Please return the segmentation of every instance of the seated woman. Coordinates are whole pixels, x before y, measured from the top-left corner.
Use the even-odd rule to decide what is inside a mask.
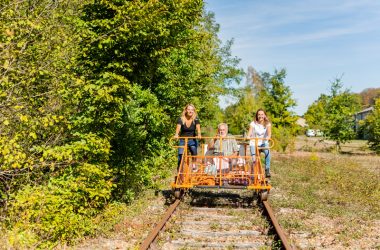
[[[268,119],[264,110],[262,109],[258,109],[255,116],[255,120],[250,123],[250,129],[249,127],[248,137],[253,138],[261,138],[266,140],[258,140],[257,144],[258,147],[262,147],[266,148],[269,147],[269,140],[271,137],[271,124]],[[270,153],[269,149],[260,149],[260,152],[264,152],[265,156],[265,174],[267,178],[271,178],[270,171]],[[256,147],[256,140],[250,140],[250,151],[254,162],[255,161]]]

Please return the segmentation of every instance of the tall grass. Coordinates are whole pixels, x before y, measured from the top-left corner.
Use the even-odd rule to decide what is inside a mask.
[[[331,217],[340,216],[345,216],[367,220],[375,218],[380,219],[380,171],[375,172],[363,167],[357,162],[349,160],[351,158],[337,156],[328,158],[321,158],[314,153],[309,156],[297,157],[279,155],[273,163],[274,178],[272,178],[272,185],[282,191],[284,199],[275,199],[271,202],[277,206],[301,209],[310,213],[317,212]]]
[[[336,154],[319,154],[315,153],[302,153],[306,156],[275,155],[273,163],[272,185],[274,188],[270,197],[270,202],[277,212],[280,224],[292,235],[291,241],[300,248],[314,249],[317,245],[324,248],[337,249],[365,249],[379,248],[378,235],[379,231],[378,226],[380,222],[380,172],[379,159],[374,156],[368,156],[357,162],[358,156],[344,156]]]

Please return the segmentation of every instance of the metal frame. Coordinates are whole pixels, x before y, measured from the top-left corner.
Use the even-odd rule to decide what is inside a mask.
[[[187,144],[190,139],[199,139],[196,137],[179,137],[178,139],[182,139],[186,142],[184,146],[175,146],[175,148],[183,148],[184,150],[175,182],[171,183],[171,187],[175,190],[187,191],[192,188],[216,188],[239,189],[245,189],[259,191],[268,191],[272,188],[265,177],[265,173],[261,161],[260,150],[265,149],[269,149],[273,147],[273,143],[272,139],[253,138],[225,137],[201,137],[206,141],[213,139],[219,139],[219,148],[223,150],[223,139],[235,139],[243,150],[241,148],[238,156],[210,155],[205,154],[205,144],[202,144],[202,148],[201,153],[196,156],[192,156],[189,152]],[[256,160],[253,164],[251,153],[248,155],[249,144],[249,140],[255,140]],[[270,145],[266,148],[258,147],[258,140],[268,140]],[[228,163],[228,168],[226,168],[227,162],[233,161],[234,158],[237,164]]]

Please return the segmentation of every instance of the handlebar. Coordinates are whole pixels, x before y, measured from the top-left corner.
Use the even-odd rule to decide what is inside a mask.
[[[273,139],[269,138],[248,137],[242,137],[228,136],[222,137],[218,136],[212,137],[196,137],[198,136],[192,137],[176,137],[174,136],[169,139],[171,140],[178,140],[182,139],[186,140],[191,139],[195,139],[200,140],[205,139],[234,139],[239,142],[240,141],[247,142],[245,141],[250,141],[254,140],[256,143],[254,144],[259,144],[256,142],[261,141],[267,141],[269,142],[269,146],[267,147],[258,147],[261,148],[266,148],[268,149],[273,148],[274,144],[274,143]]]

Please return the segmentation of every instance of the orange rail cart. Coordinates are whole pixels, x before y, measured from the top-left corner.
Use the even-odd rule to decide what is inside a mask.
[[[267,200],[271,187],[265,177],[265,172],[262,165],[260,157],[260,150],[265,149],[269,149],[273,147],[273,143],[272,139],[252,138],[226,137],[202,137],[206,142],[209,140],[218,140],[219,144],[219,151],[223,152],[223,144],[228,139],[236,140],[240,148],[238,155],[223,155],[223,153],[207,150],[207,144],[201,144],[200,150],[198,150],[198,155],[192,156],[189,151],[187,145],[188,140],[193,139],[198,139],[195,137],[180,137],[177,139],[184,139],[184,146],[174,146],[177,148],[183,147],[183,154],[179,166],[175,180],[171,185],[174,192],[174,196],[178,199],[188,190],[192,188],[214,188],[237,189],[244,189],[253,190],[260,195],[261,200]],[[256,158],[253,159],[250,152],[249,141],[254,139],[255,143]],[[258,147],[258,140],[269,140],[269,148]]]

